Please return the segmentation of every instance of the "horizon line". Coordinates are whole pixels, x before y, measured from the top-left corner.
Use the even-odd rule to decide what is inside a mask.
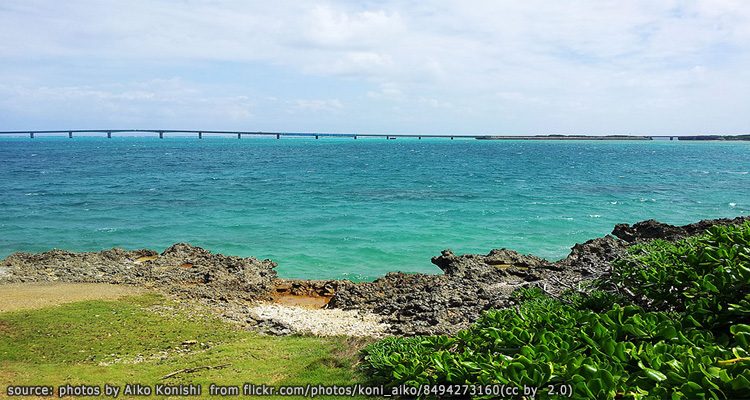
[[[451,134],[407,133],[380,133],[324,132],[268,131],[223,130],[199,129],[109,129],[68,129],[18,130],[0,131],[0,135],[64,134],[68,134],[71,138],[73,133],[94,133],[107,134],[109,138],[112,133],[153,133],[161,136],[165,133],[202,134],[232,135],[245,136],[270,136],[325,137],[360,137],[437,138],[480,138],[484,139],[525,138],[640,138],[646,139],[651,138],[710,137],[725,138],[749,136],[740,132],[736,134],[713,134],[709,133],[681,134],[587,134],[567,133],[529,134],[469,134],[461,133]]]

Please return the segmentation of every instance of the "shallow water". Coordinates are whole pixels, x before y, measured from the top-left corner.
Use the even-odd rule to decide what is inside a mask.
[[[614,224],[651,218],[681,224],[706,218],[731,217],[750,213],[750,143],[668,142],[526,141],[335,139],[288,139],[164,138],[35,138],[0,138],[0,258],[16,251],[40,251],[55,247],[79,251],[113,247],[162,249],[181,240],[221,253],[277,260],[281,277],[371,279],[391,270],[438,272],[429,260],[446,247],[458,252],[487,252],[493,248],[506,247],[554,259],[564,257],[573,244],[610,232]]]

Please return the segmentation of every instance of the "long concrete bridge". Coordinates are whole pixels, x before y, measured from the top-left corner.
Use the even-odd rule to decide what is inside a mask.
[[[457,135],[415,134],[342,133],[288,132],[238,131],[214,130],[185,130],[163,129],[80,129],[76,130],[30,130],[0,131],[0,135],[26,135],[33,139],[38,135],[66,135],[71,139],[77,134],[95,135],[100,134],[110,138],[114,135],[139,133],[144,134],[154,134],[163,139],[166,134],[181,135],[196,135],[198,139],[203,139],[204,135],[235,136],[240,140],[243,136],[258,137],[274,137],[278,139],[285,137],[306,137],[318,139],[325,137],[348,138],[384,138],[388,139],[407,138],[430,138],[459,139],[498,140],[605,140],[609,141],[624,140],[630,141],[635,140],[750,140],[750,135],[730,136],[663,136],[609,135],[603,136],[567,135],[526,135],[522,136],[510,135]]]
[[[165,134],[176,134],[180,135],[191,134],[196,135],[200,140],[206,135],[213,135],[236,136],[239,140],[244,136],[269,137],[274,137],[277,139],[284,137],[308,137],[318,139],[322,137],[331,137],[346,138],[371,137],[392,139],[401,138],[446,138],[450,139],[459,138],[466,138],[475,139],[485,136],[442,135],[420,134],[367,134],[345,133],[320,133],[298,132],[273,132],[251,131],[195,130],[140,129],[85,129],[81,130],[34,130],[12,131],[0,131],[0,135],[28,135],[31,139],[39,135],[66,135],[70,138],[74,138],[74,134],[99,134],[106,135],[107,138],[111,138],[113,134],[146,133],[158,134],[158,138],[164,138]]]

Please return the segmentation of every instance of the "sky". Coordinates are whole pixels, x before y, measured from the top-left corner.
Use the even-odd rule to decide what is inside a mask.
[[[0,5],[0,130],[34,129],[188,129],[298,132],[468,134],[627,134],[676,135],[750,133],[750,7],[745,0],[647,1],[566,0],[470,1],[158,1],[1,0]]]

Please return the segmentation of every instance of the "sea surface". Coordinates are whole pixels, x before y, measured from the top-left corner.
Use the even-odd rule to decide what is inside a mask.
[[[505,247],[555,260],[565,256],[573,244],[609,233],[614,224],[653,218],[678,225],[707,218],[728,217],[750,214],[750,143],[551,141],[481,141],[465,139],[309,139],[147,138],[141,137],[87,138],[38,137],[34,138],[0,138],[0,259],[16,251],[42,251],[57,247],[80,252],[114,247],[163,249],[176,242],[186,242],[225,254],[274,259],[282,277],[372,279],[389,271],[440,272],[429,260],[447,247],[459,253],[487,253],[490,249]]]

